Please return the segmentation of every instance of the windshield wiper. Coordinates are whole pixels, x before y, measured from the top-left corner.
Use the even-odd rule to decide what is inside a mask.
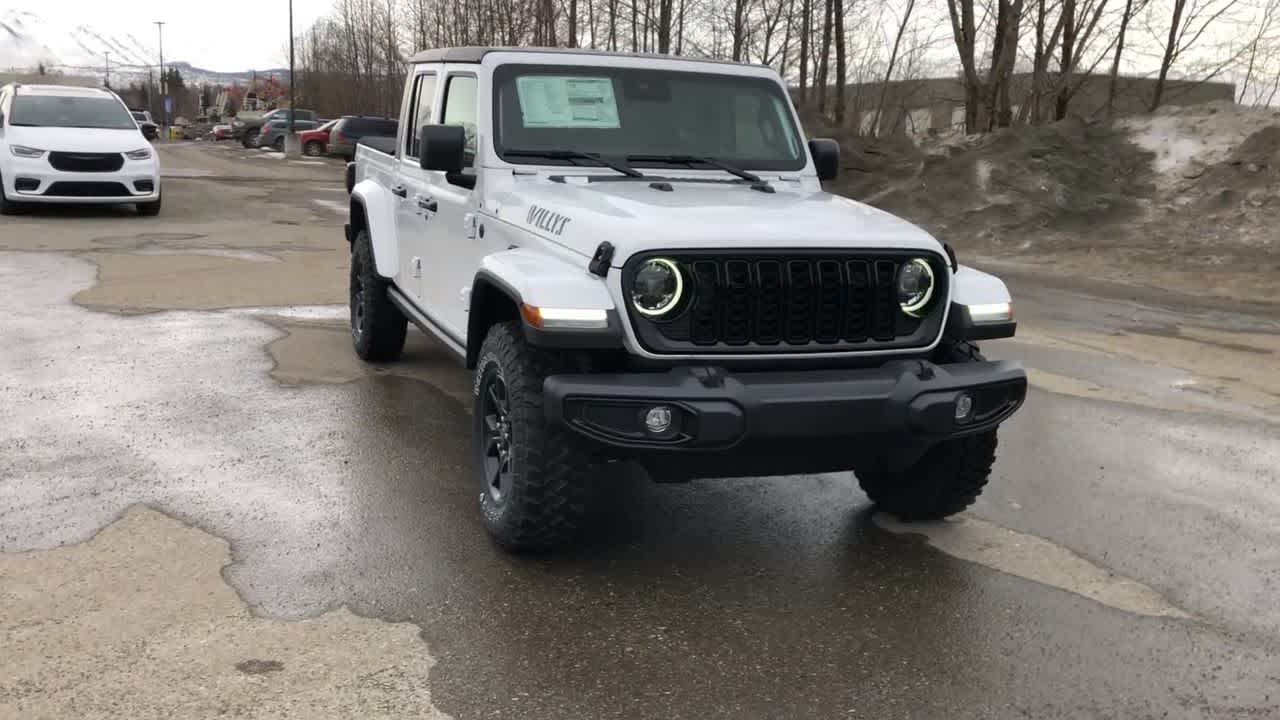
[[[668,155],[641,155],[627,155],[626,160],[630,162],[661,162],[686,165],[703,164],[722,170],[751,183],[751,189],[767,193],[775,192],[774,188],[765,180],[756,174],[720,160],[715,157],[672,154]]]
[[[629,177],[640,178],[645,176],[640,172],[623,163],[612,161],[605,158],[596,153],[592,153],[569,150],[539,150],[517,149],[505,149],[500,154],[517,157],[541,157],[549,159],[568,160],[591,160]]]
[[[663,162],[688,165],[699,164],[705,164],[724,171],[753,183],[764,183],[765,181],[757,175],[753,173],[712,157],[688,155],[655,155],[627,155],[626,160],[630,162]]]

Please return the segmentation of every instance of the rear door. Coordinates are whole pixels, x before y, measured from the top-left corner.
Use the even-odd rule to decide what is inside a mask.
[[[418,127],[433,122],[440,89],[438,81],[439,64],[416,65],[414,75],[407,88],[404,102],[406,127],[397,152],[395,180],[391,189],[395,211],[400,264],[397,285],[407,294],[429,315],[434,316],[439,310],[433,310],[430,298],[424,296],[422,278],[423,272],[426,228],[429,217],[419,202],[425,191],[425,173],[420,167],[418,157]]]

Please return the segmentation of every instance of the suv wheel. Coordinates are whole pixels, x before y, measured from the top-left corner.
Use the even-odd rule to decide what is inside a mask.
[[[475,383],[475,439],[479,468],[481,516],[485,528],[499,545],[510,552],[545,550],[561,544],[575,534],[586,509],[587,473],[589,464],[567,432],[546,424],[543,407],[543,382],[554,366],[552,357],[528,345],[516,323],[503,323],[491,326],[480,350]]]
[[[386,294],[391,284],[377,273],[368,230],[361,230],[357,236],[352,247],[349,293],[350,319],[354,350],[359,357],[369,362],[393,361],[399,358],[404,347],[407,330],[407,320]]]
[[[285,148],[285,136],[280,136],[275,139],[272,144],[272,148],[277,152],[284,152]]]
[[[137,203],[135,207],[137,212],[140,216],[156,216],[160,213],[162,204],[162,197],[158,197],[154,201],[142,203]]]
[[[323,149],[323,145],[317,141],[308,141],[304,148],[304,154],[311,157],[318,157],[322,155]]]
[[[0,175],[0,215],[17,215],[24,207],[17,202],[10,200],[5,196],[3,188],[3,177]]]
[[[905,522],[941,519],[960,512],[973,504],[986,485],[994,462],[997,445],[997,434],[995,429],[983,433],[947,440],[931,448],[909,469],[894,471],[881,466],[857,470],[856,475],[863,490],[878,507]],[[976,346],[967,342],[943,341],[934,358],[936,362],[947,364],[983,361],[983,357]]]
[[[256,129],[246,129],[242,137],[242,145],[244,148],[251,149],[258,147],[260,143],[260,131]]]

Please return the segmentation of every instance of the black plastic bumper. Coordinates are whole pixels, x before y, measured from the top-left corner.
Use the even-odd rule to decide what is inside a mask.
[[[942,365],[920,360],[902,360],[871,369],[752,372],[731,374],[715,367],[682,367],[659,373],[556,375],[545,380],[545,410],[549,421],[561,423],[619,455],[661,461],[713,455],[714,473],[694,469],[696,475],[771,474],[855,467],[857,454],[916,454],[944,439],[990,430],[1013,414],[1026,398],[1026,375],[1020,364],[1002,361]],[[645,428],[645,414],[659,404],[673,410],[670,428],[656,434]],[[966,393],[974,406],[968,418],[956,420],[957,401]]]

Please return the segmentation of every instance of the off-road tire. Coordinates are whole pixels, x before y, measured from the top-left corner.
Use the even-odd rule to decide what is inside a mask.
[[[543,380],[555,370],[555,356],[528,345],[516,322],[495,324],[489,330],[479,352],[475,378],[475,439],[480,485],[480,506],[483,525],[498,545],[510,552],[542,551],[558,547],[576,535],[586,511],[590,461],[567,431],[546,423],[543,406]],[[486,441],[486,401],[494,375],[502,381],[510,431],[508,446],[509,458],[507,488],[495,497],[486,461],[490,449]]]
[[[309,157],[320,157],[323,153],[323,144],[317,141],[310,141],[305,144],[303,150],[305,155]]]
[[[997,432],[993,429],[986,432],[948,440],[932,447],[910,468],[894,471],[881,466],[859,469],[856,473],[860,486],[878,508],[896,516],[904,522],[938,520],[963,511],[975,502],[987,483],[996,456]],[[941,364],[984,361],[976,345],[970,342],[944,340],[935,352],[934,361]]]
[[[162,196],[153,201],[142,203],[136,203],[135,207],[137,214],[141,216],[152,217],[156,216],[160,213],[162,205]]]
[[[407,329],[407,319],[388,297],[387,290],[392,284],[377,273],[370,238],[367,230],[360,230],[352,246],[349,291],[349,305],[353,344],[356,354],[367,362],[386,362],[398,360],[405,344]]]

